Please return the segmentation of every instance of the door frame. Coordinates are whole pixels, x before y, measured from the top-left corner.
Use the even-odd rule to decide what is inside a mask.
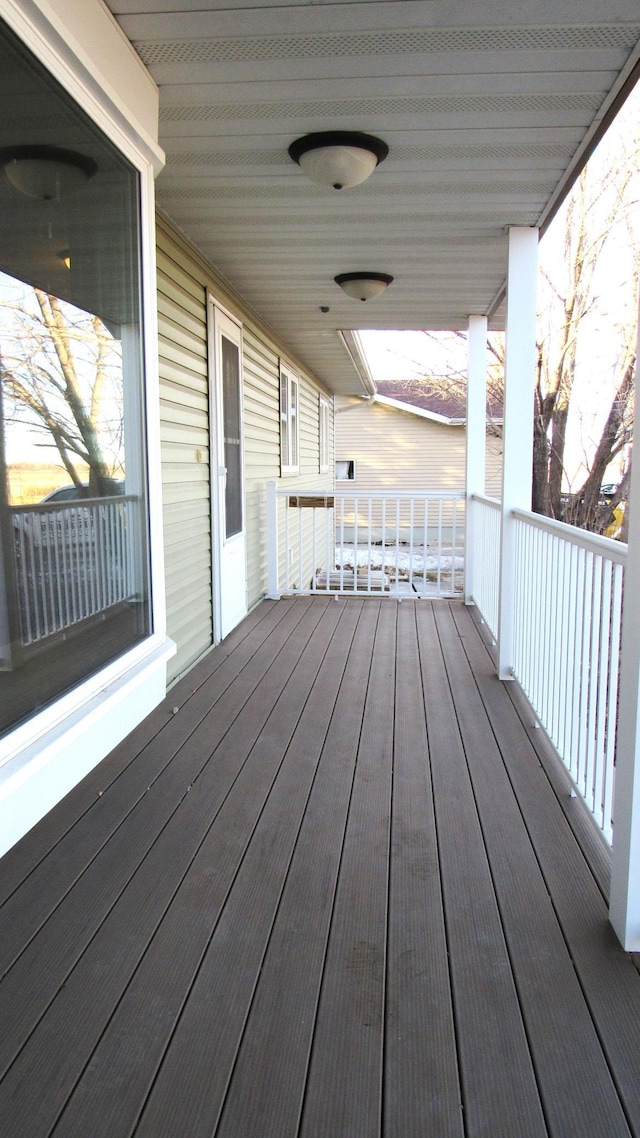
[[[213,636],[214,643],[218,643],[247,614],[246,521],[244,439],[243,326],[240,319],[220,302],[213,293],[207,293],[209,424],[209,451],[211,518],[211,569]],[[240,452],[242,519],[241,539],[244,547],[244,602],[242,614],[232,626],[226,627],[222,578],[222,560],[227,539],[223,532],[224,510],[223,506],[224,486],[224,445],[220,412],[221,406],[219,337],[225,325],[232,325],[239,351],[240,417]],[[235,535],[229,540],[236,541],[239,535]]]

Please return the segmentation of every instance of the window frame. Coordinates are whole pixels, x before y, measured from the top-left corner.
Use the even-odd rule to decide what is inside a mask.
[[[0,784],[8,791],[0,808],[0,854],[9,848],[122,740],[166,696],[166,664],[177,648],[167,636],[163,569],[160,402],[157,326],[156,219],[154,179],[164,165],[164,156],[156,140],[157,92],[131,54],[106,6],[92,3],[91,21],[75,5],[59,14],[59,31],[45,35],[45,27],[26,14],[27,5],[10,0],[2,15],[9,28],[140,174],[138,197],[142,318],[141,346],[144,369],[143,394],[139,412],[144,418],[147,446],[140,473],[147,483],[150,576],[151,629],[149,635],[51,703],[33,710],[33,714],[0,739]],[[100,58],[100,70],[87,70],[87,60]],[[122,92],[115,104],[112,92]]]
[[[351,483],[356,481],[357,473],[357,463],[355,459],[336,459],[334,464],[335,474],[335,479],[336,483],[340,482],[345,483]],[[338,465],[346,465],[347,467],[351,467],[353,472],[352,477],[347,476],[346,478],[340,478],[337,471]]]
[[[300,468],[300,378],[288,365],[281,361],[279,371],[279,415],[280,437],[280,470],[281,476],[299,474]]]

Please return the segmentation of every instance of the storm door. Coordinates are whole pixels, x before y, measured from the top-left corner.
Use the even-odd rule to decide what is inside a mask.
[[[214,623],[215,640],[223,639],[247,613],[247,592],[243,470],[242,336],[241,327],[211,301],[210,308],[210,332],[212,347],[211,372],[211,409],[215,412],[212,424],[211,455],[213,518],[212,535]]]

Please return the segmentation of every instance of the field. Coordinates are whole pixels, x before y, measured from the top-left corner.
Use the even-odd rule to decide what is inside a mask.
[[[16,463],[8,466],[7,471],[8,497],[10,506],[27,505],[39,502],[49,493],[61,486],[67,484],[71,481],[67,472],[61,464]],[[88,478],[88,468],[79,468],[79,472],[84,480]]]

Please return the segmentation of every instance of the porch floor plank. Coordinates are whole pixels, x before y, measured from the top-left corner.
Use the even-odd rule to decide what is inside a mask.
[[[250,635],[255,625],[274,617],[269,615],[276,602],[264,602],[225,640],[225,652],[208,653],[172,690],[172,701],[166,700],[150,715],[111,753],[108,767],[103,763],[94,768],[74,791],[73,796],[64,799],[57,807],[55,813],[50,812],[30,831],[28,847],[19,843],[6,853],[2,861],[3,873],[0,882],[0,906],[33,871],[40,862],[64,836],[66,829],[77,826],[82,813],[95,805],[96,800],[138,756],[140,752],[173,719],[173,708],[187,701],[212,675],[224,662],[229,654]],[[181,718],[181,729],[186,729],[187,715]],[[212,705],[208,696],[204,705],[207,711]]]
[[[367,687],[360,738],[323,979],[300,1133],[304,1138],[329,1134],[357,1134],[373,1138],[381,1129],[384,1022],[384,990],[388,880],[395,660],[395,611],[384,603],[380,608]]]
[[[540,763],[507,690],[498,680],[474,627],[461,624],[464,614],[453,610],[463,629],[463,643],[531,841],[545,886],[550,896],[605,1057],[608,1063],[633,1135],[640,1134],[640,1011],[637,1000],[639,976],[629,956],[620,947],[608,922],[606,905],[595,876],[584,872],[584,855],[569,825],[562,826],[563,810]]]
[[[262,605],[171,690],[164,704],[2,860],[0,907],[0,1133],[11,1138],[339,1138],[583,1138],[587,1134],[640,1138],[640,975],[612,937],[600,888],[568,821],[510,694],[497,678],[471,615],[459,602],[302,598]]]
[[[549,1132],[560,1137],[569,1133],[600,1133],[623,1138],[629,1130],[569,953],[497,745],[450,611],[438,608],[435,621],[446,662],[471,779],[528,1040],[538,1079]],[[512,872],[514,850],[518,850],[518,874]],[[562,1065],[556,1060],[559,1054],[565,1056]]]
[[[427,730],[437,818],[445,916],[449,944],[452,992],[456,1017],[463,1101],[468,1135],[484,1135],[492,1132],[520,1138],[539,1138],[547,1133],[490,867],[452,692],[456,679],[454,668],[448,674],[438,637],[434,606],[416,608],[425,695]]]
[[[189,793],[219,742],[247,705],[262,698],[268,709],[281,682],[281,670],[295,666],[295,653],[306,633],[297,631],[310,609],[308,605],[290,611],[260,646],[177,753],[178,761],[169,763],[162,754],[162,740],[156,737],[152,769],[159,768],[144,794],[136,783],[134,808],[129,808],[128,779],[117,780],[108,799],[114,802],[112,835],[78,877],[75,843],[58,844],[52,856],[54,889],[61,888],[61,903],[50,913],[51,899],[41,900],[40,907],[47,916],[38,936],[33,936],[8,971],[4,983],[9,998],[16,993],[16,1007],[9,1029],[0,1035],[0,1072],[4,1072],[30,1036],[43,1009],[62,991],[67,1002],[71,991],[69,979],[76,965],[93,964],[97,955],[95,937],[99,931],[109,957],[109,926],[103,923],[114,908],[121,929],[128,929],[130,908],[143,946],[153,930],[155,907],[161,904],[162,893],[157,897],[156,873],[165,892],[175,876],[177,888],[183,864],[192,856],[191,845],[197,833],[191,816],[201,798]],[[227,748],[219,765],[214,795],[201,808],[197,825],[206,826],[237,772],[238,759],[234,750]],[[15,892],[10,902],[0,910],[0,942],[13,946],[20,894]],[[37,1036],[0,1088],[0,1113],[3,1096],[28,1067],[30,1054],[37,1069],[39,1062]],[[25,886],[25,921],[38,911],[38,897],[29,878]],[[167,757],[175,756],[174,718],[167,728]],[[36,877],[44,898],[49,898],[46,863]],[[63,889],[65,850],[69,864],[70,889]],[[55,1017],[55,1005],[39,1029],[44,1032]],[[83,816],[82,838],[90,824],[90,815]],[[259,687],[263,677],[269,681],[264,696]],[[147,755],[143,752],[143,768],[147,782]],[[50,1062],[55,1065],[59,1059],[54,1047]],[[278,657],[277,653],[286,643],[288,652]],[[93,943],[93,951],[85,958],[85,948]],[[107,995],[103,985],[99,994]]]
[[[389,892],[389,932],[386,1003],[385,1138],[402,1138],[406,1135],[437,1135],[441,1138],[462,1138],[464,1130],[438,848],[438,841],[430,765],[424,760],[429,754],[422,679],[414,605],[401,604],[398,611],[392,823],[392,849]]]

